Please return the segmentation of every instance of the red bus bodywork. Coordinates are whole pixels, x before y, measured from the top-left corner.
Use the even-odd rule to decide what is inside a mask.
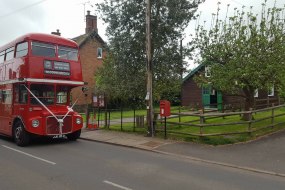
[[[55,35],[31,33],[23,36],[0,48],[0,133],[9,136],[16,138],[18,133],[25,132],[24,137],[20,136],[22,138],[32,135],[47,136],[65,135],[74,141],[79,137],[83,122],[82,117],[70,108],[71,102],[70,93],[72,88],[84,85],[80,60],[78,52],[78,45],[73,41]],[[18,145],[23,146],[28,144],[28,140],[20,143],[16,141]],[[18,130],[16,129],[18,125],[23,126]]]

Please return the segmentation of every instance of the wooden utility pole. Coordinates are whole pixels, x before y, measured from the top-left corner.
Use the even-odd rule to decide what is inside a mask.
[[[151,42],[151,28],[150,24],[151,18],[151,5],[150,0],[146,0],[146,43],[147,63],[147,94],[146,98],[147,102],[147,113],[148,129],[152,138],[154,135],[153,116],[153,100],[152,96],[153,94],[152,90],[153,92],[152,86],[153,88],[153,71],[152,67]]]

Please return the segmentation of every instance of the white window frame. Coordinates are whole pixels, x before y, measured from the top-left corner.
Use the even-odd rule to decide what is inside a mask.
[[[205,66],[205,77],[211,77],[211,75],[210,71],[211,67],[209,66]]]
[[[99,47],[98,49],[97,47],[97,58],[102,58],[103,54],[103,49]],[[99,52],[100,52],[100,53],[99,54]]]
[[[258,98],[259,95],[258,90],[257,88],[254,93],[254,98]]]
[[[269,89],[268,94],[268,96],[274,96],[274,85]]]

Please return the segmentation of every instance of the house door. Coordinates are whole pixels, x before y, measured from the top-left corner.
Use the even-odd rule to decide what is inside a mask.
[[[202,101],[204,108],[217,108],[220,112],[222,109],[222,93],[219,91],[214,90],[211,86],[204,86],[202,89]]]
[[[202,91],[202,103],[205,108],[209,108],[210,106],[211,91],[211,87],[209,86],[203,86]]]
[[[222,93],[219,91],[217,91],[217,105],[218,111],[222,111],[222,106],[223,108],[222,102],[223,104],[222,97]]]

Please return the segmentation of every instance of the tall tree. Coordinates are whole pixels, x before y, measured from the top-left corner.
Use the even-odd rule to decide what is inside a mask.
[[[222,20],[218,19],[219,11],[219,7],[212,28],[208,30],[202,26],[198,26],[196,32],[196,37],[194,43],[199,50],[202,58],[200,62],[210,67],[211,76],[208,78],[199,77],[195,79],[203,83],[208,82],[215,88],[224,92],[242,96],[246,98],[245,110],[249,110],[250,107],[253,107],[255,90],[268,90],[273,87],[279,90],[284,89],[285,85],[284,75],[285,71],[285,40],[284,9],[280,9],[275,7],[267,8],[264,2],[262,6],[261,14],[254,14],[251,7],[249,11],[245,13],[244,9],[240,10],[235,9],[235,15]]]
[[[104,21],[108,24],[107,29],[107,35],[109,39],[109,52],[108,57],[105,61],[103,67],[99,69],[96,75],[98,88],[107,91],[115,97],[124,98],[137,98],[144,99],[146,94],[146,62],[145,41],[146,37],[145,14],[146,9],[144,0],[105,0],[104,3],[97,4],[97,9]],[[183,35],[183,31],[187,26],[190,20],[194,18],[194,14],[197,9],[198,5],[202,0],[153,0],[151,7],[151,24],[152,46],[152,61],[154,72],[154,97],[158,99],[165,95],[171,96],[179,94],[180,90],[181,74],[186,65],[182,60],[182,56],[180,52],[180,41]],[[183,47],[183,56],[187,56],[189,52],[186,47]],[[108,72],[113,74],[105,74]]]

